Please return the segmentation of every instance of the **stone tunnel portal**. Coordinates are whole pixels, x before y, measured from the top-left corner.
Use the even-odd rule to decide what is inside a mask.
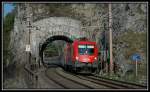
[[[70,38],[65,36],[59,35],[54,35],[56,36],[49,37],[44,43],[40,45],[39,50],[40,48],[39,53],[39,55],[41,59],[42,64],[45,66],[44,59],[43,61],[44,57],[43,59],[43,53],[49,43],[54,42],[52,41],[60,40],[64,41],[68,43],[72,43],[74,41]]]

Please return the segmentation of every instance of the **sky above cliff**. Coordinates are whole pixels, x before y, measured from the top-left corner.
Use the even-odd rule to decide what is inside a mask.
[[[3,12],[4,16],[5,16],[14,9],[14,6],[10,3],[4,3],[3,6]]]

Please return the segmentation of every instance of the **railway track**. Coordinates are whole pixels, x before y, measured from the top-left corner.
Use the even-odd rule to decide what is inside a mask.
[[[95,76],[90,76],[92,75],[88,76],[90,75],[85,76],[76,74],[69,72],[63,71],[62,69],[62,71],[67,73],[72,74],[72,75],[84,80],[88,81],[101,85],[103,85],[110,88],[115,89],[146,89],[146,86],[136,84],[124,82],[122,81],[118,81],[105,78],[99,77],[101,78],[99,78]]]
[[[65,77],[69,77],[67,78],[69,79],[76,82],[89,86],[89,88],[96,89],[107,89],[114,88],[114,87],[106,85],[103,85],[105,84],[101,82],[100,84],[100,82],[96,82],[95,80],[92,81],[88,79],[85,79],[86,77],[76,75],[72,73],[68,72],[65,71],[59,68],[57,71],[59,74]],[[115,88],[116,88],[116,87],[115,86]],[[120,88],[120,87],[119,86],[119,88]]]
[[[61,84],[53,78],[50,76],[49,75],[47,71],[49,70],[46,70],[45,72],[45,76],[50,80],[51,80],[55,83],[63,88],[67,88],[67,87]]]
[[[60,88],[67,89],[144,89],[147,87],[140,85],[139,85],[128,83],[118,81],[110,80],[112,79],[103,78],[99,78],[95,76],[89,75],[84,76],[82,75],[77,74],[65,71],[61,68],[50,68],[45,71],[45,76],[49,79],[56,83],[58,85],[62,87]]]
[[[139,85],[135,85],[128,83],[120,82],[116,82],[111,80],[103,79],[98,79],[92,76],[88,77],[90,76],[85,76],[87,77],[84,76],[80,76],[78,75],[76,76],[82,79],[96,83],[101,85],[105,85],[105,86],[115,89],[113,88],[118,89],[143,89],[147,88]]]
[[[56,89],[54,88],[60,89],[65,88],[63,86],[58,83],[54,81],[49,77],[46,77],[48,76],[44,73],[47,71],[45,71],[42,73],[41,74],[42,81],[41,79],[39,88],[42,89],[40,88],[52,89]]]
[[[50,79],[51,80],[65,89],[71,89],[69,88],[74,89],[84,89],[91,88],[89,86],[81,84],[80,82],[74,81],[68,78],[63,76],[58,73],[57,73],[55,68],[50,68],[52,69],[47,69],[45,72],[46,77]]]
[[[109,83],[120,86],[127,88],[138,89],[145,89],[146,87],[146,86],[132,83],[128,83],[123,81],[114,80],[102,77],[92,76],[88,76],[86,77],[92,79],[105,82]]]

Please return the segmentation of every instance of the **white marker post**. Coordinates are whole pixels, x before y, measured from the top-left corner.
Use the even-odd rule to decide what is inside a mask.
[[[29,43],[27,46],[26,44],[26,50],[24,51],[30,52],[31,51]]]

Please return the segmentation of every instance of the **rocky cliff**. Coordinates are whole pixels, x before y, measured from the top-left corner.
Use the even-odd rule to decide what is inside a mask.
[[[146,43],[147,23],[147,5],[146,3],[140,4],[142,3],[131,3],[133,4],[125,3],[123,4],[119,3],[117,4],[113,3],[112,6],[112,17],[113,25],[112,23],[113,35],[113,60],[121,65],[123,61],[125,66],[127,60],[129,60],[131,55],[138,52],[138,53],[142,54],[143,58],[146,58]],[[90,40],[96,41],[98,45],[103,45],[101,41],[104,36],[104,35],[101,34],[105,31],[106,31],[106,40],[103,42],[107,43],[107,47],[109,46],[108,41],[109,43],[108,36],[108,29],[109,31],[108,22],[108,4],[96,3],[91,4],[85,3],[76,4],[62,3],[63,4],[57,3],[54,4],[50,3],[45,3],[41,4],[37,3],[33,3],[31,4],[30,5],[30,13],[32,22],[33,22],[49,17],[68,17],[79,20],[82,22],[82,27],[86,27],[82,29],[82,30]],[[16,61],[25,61],[20,58],[25,56],[21,54],[23,53],[21,49],[25,46],[25,40],[29,38],[25,38],[23,34],[28,34],[26,30],[28,29],[22,30],[24,29],[24,25],[26,25],[24,21],[26,19],[25,14],[25,8],[26,8],[25,4],[18,4],[18,12],[15,21],[14,31],[12,35],[12,43],[17,41],[17,44],[13,44],[10,46],[14,46],[13,52],[14,57],[18,58],[17,59]],[[117,53],[121,53],[124,58],[120,59],[120,54]],[[143,60],[146,62],[146,59]],[[15,54],[18,53],[17,55]]]

